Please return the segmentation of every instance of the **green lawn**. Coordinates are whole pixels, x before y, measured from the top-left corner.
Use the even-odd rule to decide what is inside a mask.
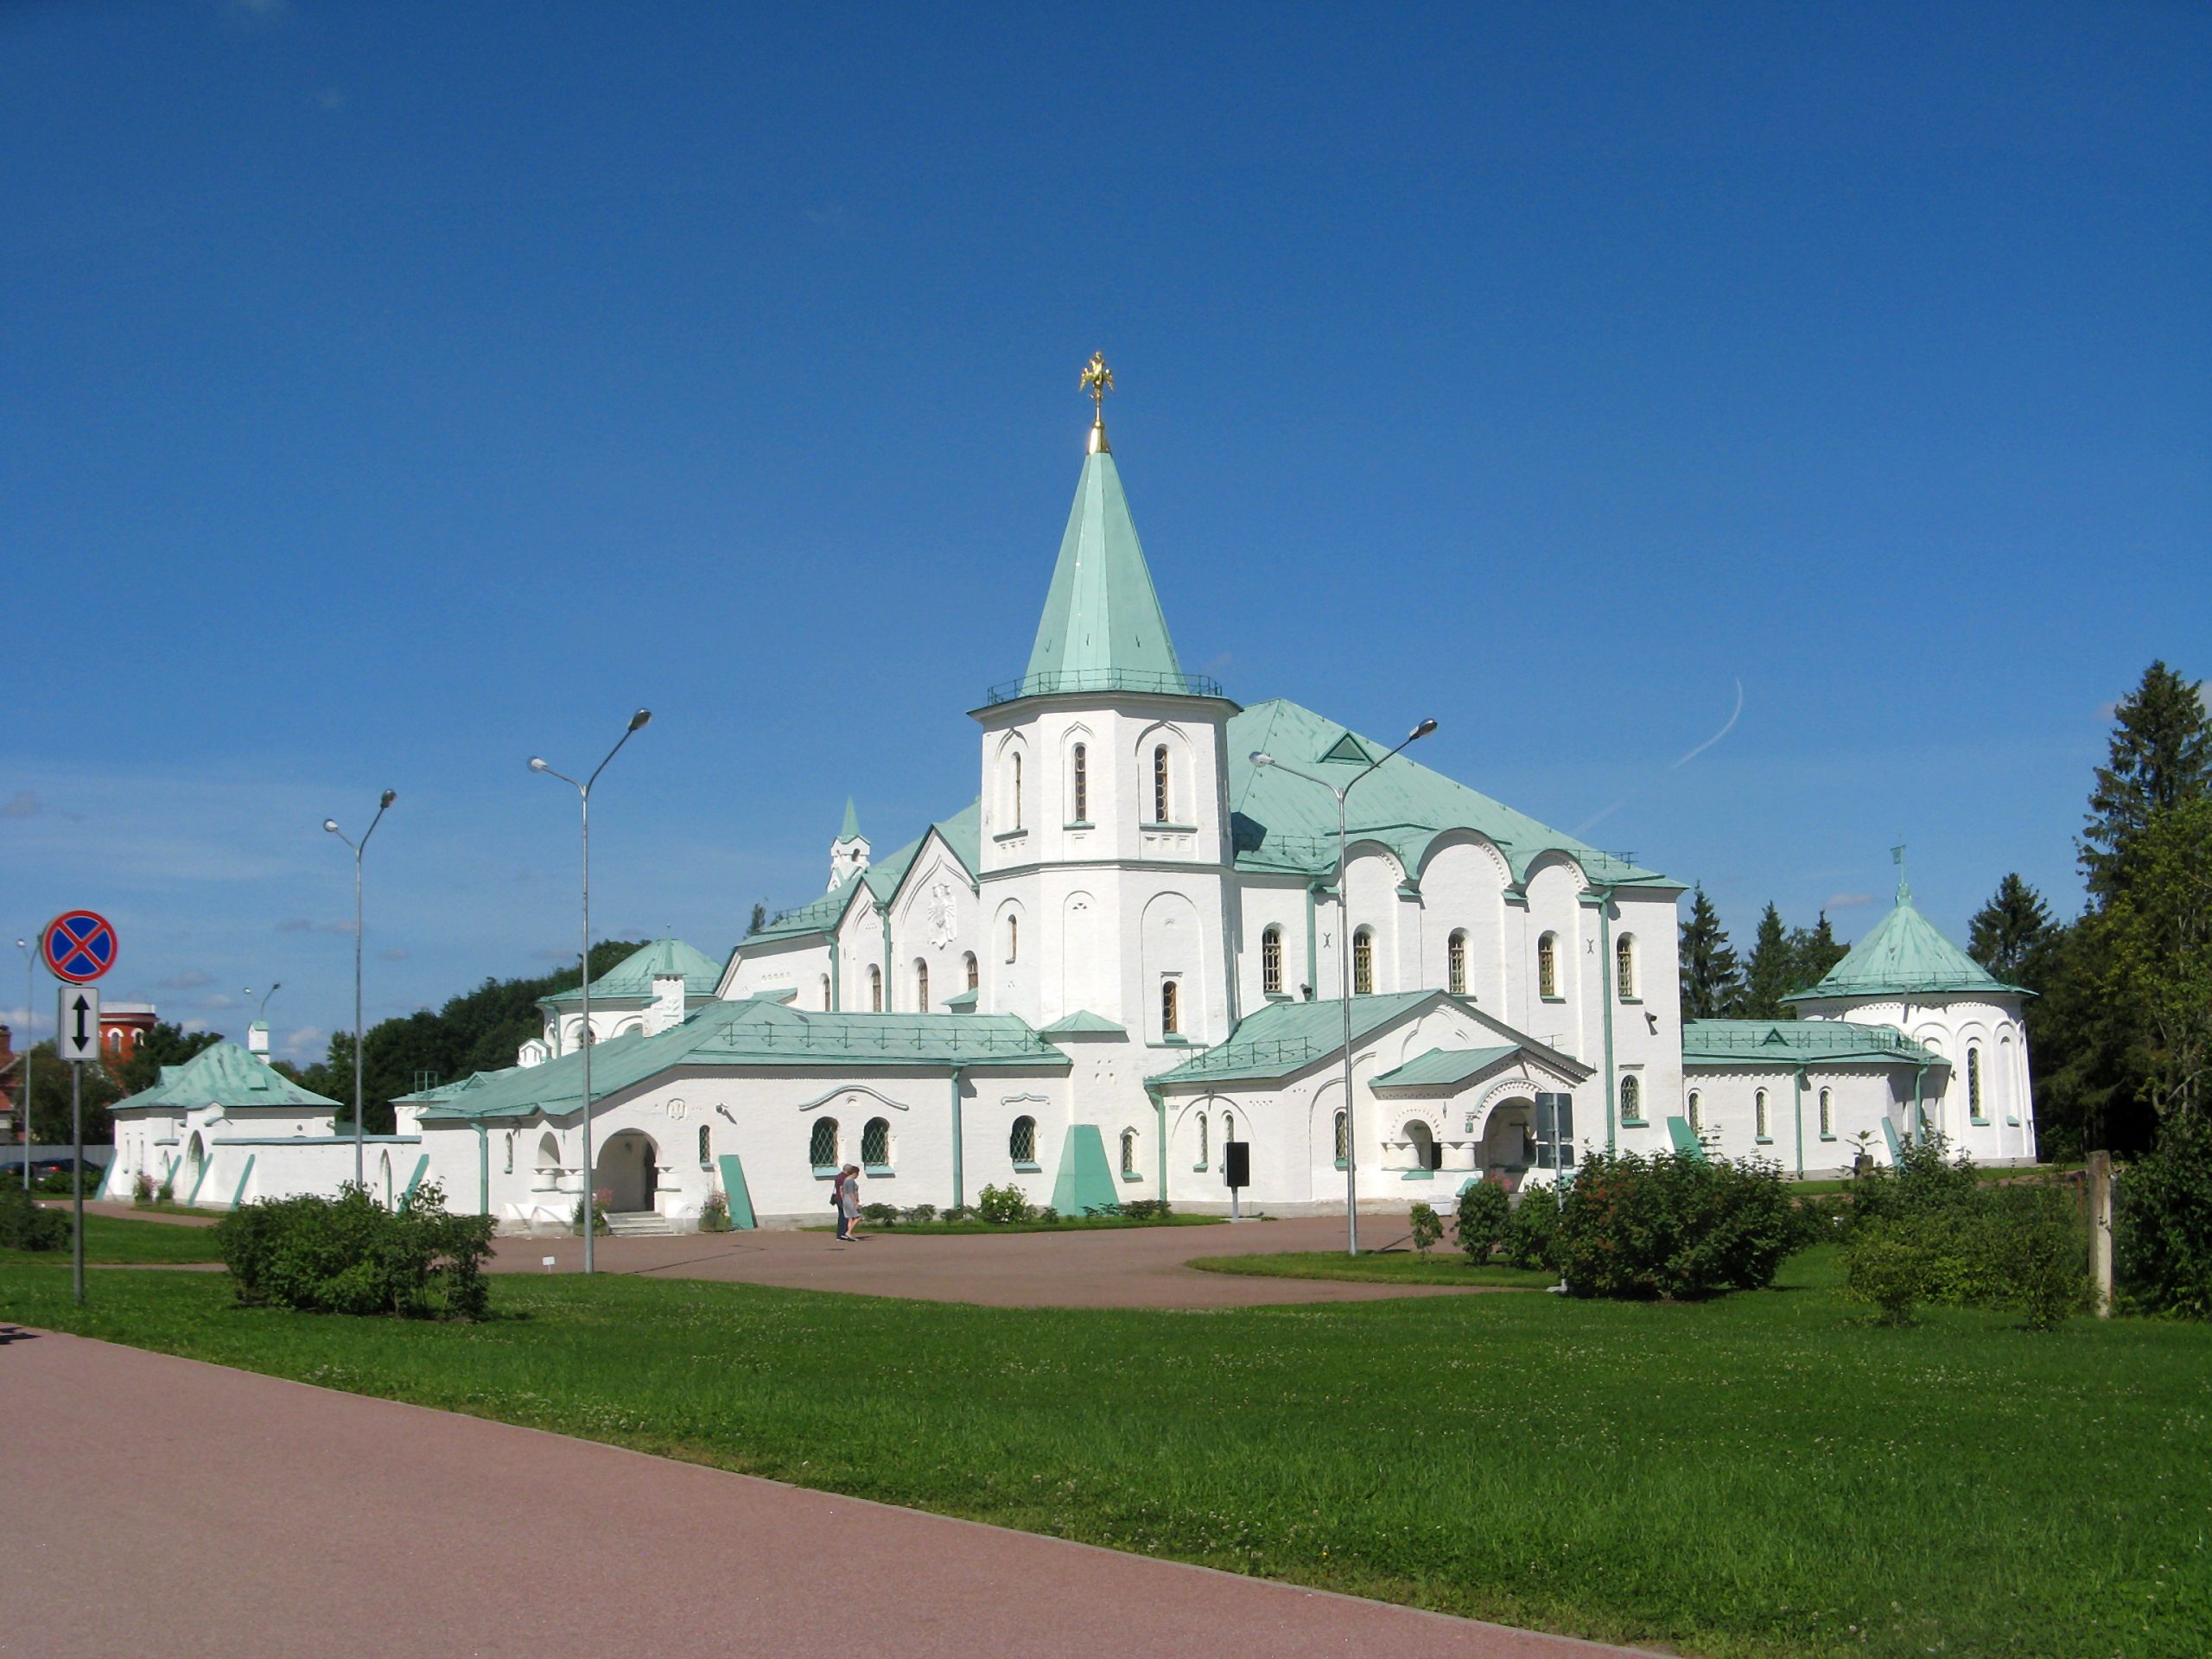
[[[1308,1251],[1204,1257],[1186,1264],[1205,1271],[1247,1275],[1377,1282],[1542,1288],[1559,1282],[1557,1274],[1499,1265],[1471,1266],[1460,1252],[1438,1248],[1426,1256],[1409,1251],[1365,1252],[1355,1258],[1343,1252]]]
[[[151,1264],[210,1262],[218,1259],[212,1230],[89,1214],[85,1217],[86,1262],[105,1264]],[[66,1239],[58,1252],[37,1253],[0,1249],[0,1263],[70,1262],[70,1247]]]
[[[101,1273],[81,1313],[69,1306],[67,1265],[0,1263],[0,1316],[634,1446],[848,1493],[1435,1608],[1713,1655],[2201,1656],[2212,1613],[2212,1329],[2174,1324],[2079,1320],[2041,1337],[1997,1313],[1938,1310],[1905,1331],[1875,1328],[1834,1294],[1828,1254],[1794,1261],[1780,1288],[1694,1306],[1608,1305],[1529,1294],[1191,1313],[983,1308],[628,1276],[501,1276],[492,1323],[450,1327],[240,1310],[217,1275]]]

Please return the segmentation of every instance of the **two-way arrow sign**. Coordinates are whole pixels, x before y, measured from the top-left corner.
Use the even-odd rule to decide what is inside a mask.
[[[63,1061],[97,1061],[100,1057],[100,1006],[99,991],[95,987],[64,984],[60,987],[60,1006],[56,1028],[59,1055]]]

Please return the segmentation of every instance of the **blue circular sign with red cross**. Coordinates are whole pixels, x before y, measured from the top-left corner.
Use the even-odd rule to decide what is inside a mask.
[[[45,964],[54,976],[68,982],[84,984],[97,980],[113,966],[118,951],[118,938],[112,925],[103,917],[87,910],[75,910],[60,914],[49,924],[42,938]]]

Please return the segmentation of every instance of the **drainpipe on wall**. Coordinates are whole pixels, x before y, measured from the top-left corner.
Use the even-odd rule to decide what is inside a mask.
[[[957,1066],[950,1070],[953,1181],[955,1207],[964,1207],[964,1187],[961,1092],[962,1071]]]
[[[476,1125],[480,1143],[480,1215],[489,1216],[488,1125],[480,1118]]]
[[[1309,998],[1314,994],[1318,987],[1317,901],[1317,883],[1309,880],[1306,887],[1306,973],[1305,983]]]
[[[893,1011],[895,1000],[895,990],[893,981],[893,941],[888,911],[880,912],[882,939],[882,969],[883,988],[882,1012],[888,1014]]]
[[[830,1004],[832,1011],[842,1011],[842,953],[836,929],[833,927],[829,935],[830,974]]]
[[[1154,1107],[1158,1128],[1157,1132],[1159,1198],[1164,1206],[1168,1198],[1167,1182],[1169,1164],[1166,1141],[1166,1120],[1164,1094],[1147,1081],[1144,1087]]]
[[[1911,1128],[1911,1141],[1914,1146],[1922,1145],[1924,1130],[1924,1112],[1923,1101],[1924,1078],[1927,1068],[1924,1064],[1916,1067],[1913,1104],[1914,1109]]]
[[[1801,1181],[1804,1177],[1803,1109],[1804,1096],[1808,1086],[1806,1069],[1801,1065],[1796,1071],[1795,1097],[1796,1159],[1796,1176]]]
[[[1600,923],[1600,968],[1599,991],[1603,1017],[1603,1052],[1605,1083],[1606,1149],[1610,1155],[1616,1150],[1617,1121],[1618,1105],[1615,1070],[1613,1008],[1617,988],[1610,937],[1609,911],[1614,891],[1610,886],[1594,889],[1599,894],[1598,908]]]

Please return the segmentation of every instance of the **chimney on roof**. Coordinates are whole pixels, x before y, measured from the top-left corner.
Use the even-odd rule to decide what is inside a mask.
[[[686,982],[681,973],[655,974],[652,980],[653,998],[644,1021],[645,1034],[653,1035],[673,1028],[682,1023],[685,1016]]]
[[[264,1021],[256,1020],[249,1025],[247,1032],[247,1046],[249,1052],[265,1065],[271,1064],[269,1028]]]

